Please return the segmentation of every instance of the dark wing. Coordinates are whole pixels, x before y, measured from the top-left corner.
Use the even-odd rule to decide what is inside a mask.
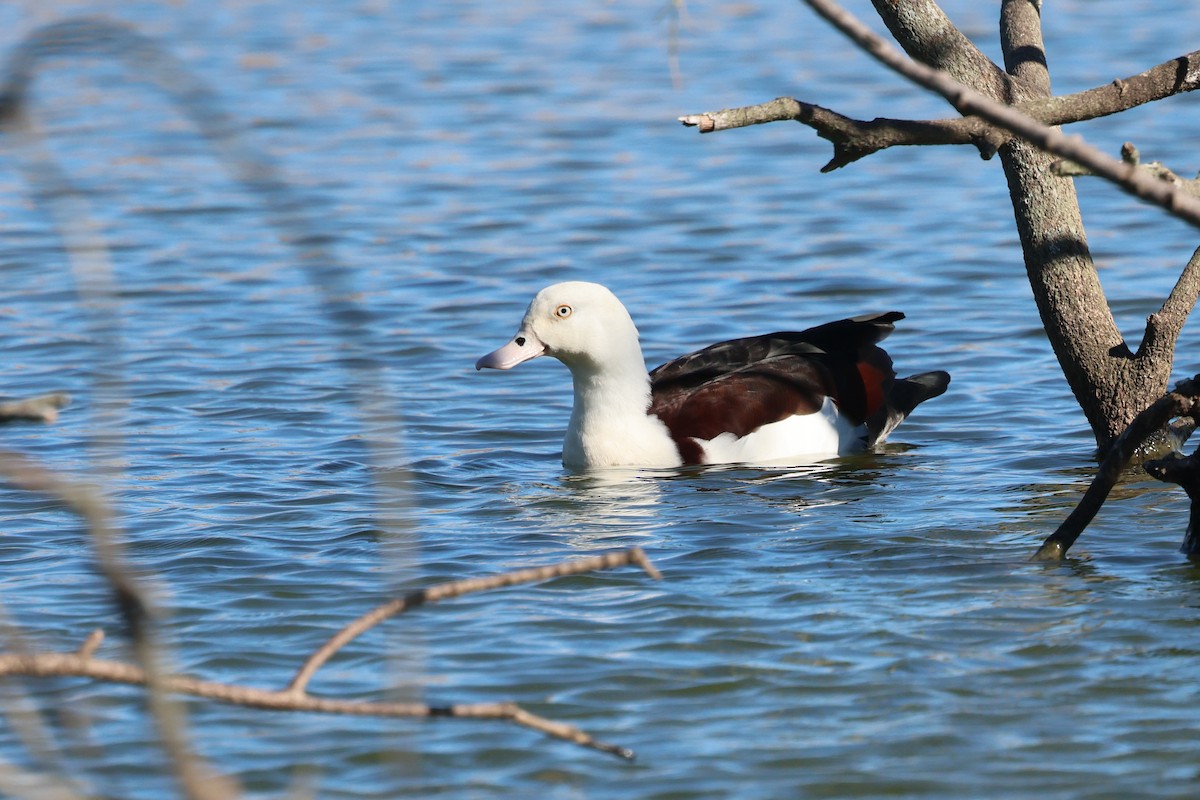
[[[649,411],[661,419],[667,427],[685,463],[700,463],[702,452],[695,439],[710,440],[724,433],[731,433],[740,438],[767,424],[798,414],[812,414],[820,409],[828,392],[828,376],[819,364],[797,357],[775,358],[706,380],[695,386],[686,386],[678,382],[668,387],[652,382],[652,399]]]
[[[793,415],[815,413],[829,396],[838,404],[840,413],[857,425],[879,417],[881,424],[891,420],[886,411],[888,392],[895,375],[889,356],[875,344],[888,335],[904,314],[892,312],[837,321],[799,332],[780,332],[719,343],[661,365],[650,373],[653,388],[650,411],[665,422],[686,463],[694,463],[700,460],[700,448],[692,439],[711,439],[725,431],[742,437],[765,425]]]

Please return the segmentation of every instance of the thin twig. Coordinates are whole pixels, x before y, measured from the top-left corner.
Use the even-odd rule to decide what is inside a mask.
[[[631,760],[635,757],[630,749],[600,741],[576,727],[535,715],[510,702],[504,702],[434,706],[418,703],[369,702],[330,699],[289,691],[272,691],[241,685],[199,680],[184,676],[165,675],[162,679],[162,688],[170,693],[184,694],[228,704],[274,711],[309,712],[392,718],[449,718],[506,720],[555,738]],[[0,654],[0,676],[51,677],[80,677],[109,682],[143,686],[147,684],[147,672],[136,665],[124,662],[82,657],[75,653],[38,653],[26,655]]]
[[[67,794],[82,793],[81,787],[75,783],[68,757],[54,736],[54,727],[48,719],[49,712],[38,704],[24,685],[14,681],[5,681],[7,700],[4,709],[4,726],[20,743],[32,762],[40,765],[44,771],[41,776],[7,768],[6,762],[0,760],[0,793],[20,794],[20,790],[35,785],[46,789],[45,796],[54,796],[53,786]],[[10,619],[4,608],[0,604],[0,636],[8,650],[19,653],[33,653],[32,644],[22,629]]]
[[[92,658],[95,652],[102,643],[104,639],[104,631],[101,629],[95,629],[89,634],[81,645],[76,654],[79,657],[86,660]]]
[[[1121,162],[1149,173],[1154,177],[1172,184],[1193,196],[1200,196],[1200,179],[1185,179],[1158,161],[1141,163],[1139,150],[1131,143],[1127,142],[1121,147]],[[1053,174],[1063,177],[1081,177],[1095,175],[1087,168],[1070,160],[1059,160],[1050,164],[1050,170]]]
[[[630,549],[548,566],[526,569],[486,578],[477,578],[454,581],[415,591],[403,597],[381,605],[348,624],[332,637],[306,660],[288,685],[287,691],[303,693],[315,672],[343,646],[372,627],[393,616],[418,606],[471,593],[634,564],[640,566],[654,579],[661,577],[640,548]]]

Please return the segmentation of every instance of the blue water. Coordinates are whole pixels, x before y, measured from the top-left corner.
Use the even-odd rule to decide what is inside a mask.
[[[336,628],[401,591],[640,545],[664,574],[658,583],[630,568],[450,600],[391,621],[349,646],[314,679],[313,693],[363,699],[393,696],[438,704],[510,700],[638,752],[632,765],[500,722],[392,720],[272,713],[190,701],[189,728],[198,752],[254,796],[387,797],[713,798],[736,797],[1124,798],[1193,796],[1199,572],[1176,552],[1188,515],[1183,493],[1132,472],[1061,566],[1026,561],[1090,480],[1092,439],[1044,339],[1026,281],[999,166],[966,149],[897,149],[823,176],[828,144],[791,123],[699,136],[676,116],[792,95],[859,117],[942,117],[948,109],[851,50],[799,3],[689,3],[677,27],[673,3],[242,2],[107,3],[104,8],[162,43],[217,93],[247,147],[267,154],[306,205],[305,228],[276,226],[269,201],[244,188],[178,107],[128,69],[101,57],[55,61],[34,85],[35,118],[103,236],[119,290],[115,305],[80,296],[51,206],[36,201],[13,148],[0,157],[4,395],[68,390],[75,400],[55,427],[9,427],[3,444],[67,474],[102,479],[122,522],[130,554],[160,605],[170,664],[193,676],[277,689]],[[473,372],[474,360],[511,337],[533,292],[563,278],[606,282],[631,308],[650,365],[716,340],[895,308],[908,314],[887,345],[902,373],[945,368],[955,377],[948,394],[921,408],[879,453],[808,468],[569,474],[558,461],[571,398],[567,371],[546,358],[505,374]],[[170,796],[175,790],[137,691],[74,679],[8,684],[0,759],[37,775],[70,775],[86,793],[131,798]],[[109,631],[101,656],[130,657],[79,522],[41,496],[0,490],[0,600],[27,647],[72,651],[95,626]],[[1190,51],[1200,9],[1180,0],[1137,12],[1115,0],[1046,4],[1047,43],[1058,92],[1086,89]],[[1079,180],[1089,237],[1121,328],[1135,338],[1195,246],[1195,233],[1096,181]],[[1126,139],[1185,175],[1194,169],[1195,98],[1185,96],[1076,130],[1113,154]],[[7,51],[37,24],[94,4],[15,2],[0,7]],[[351,332],[325,313],[313,267],[344,277],[364,318]],[[955,20],[993,56],[996,9],[966,1],[946,4]],[[52,746],[24,745],[11,710],[39,706]],[[1179,376],[1197,371],[1191,327],[1180,345]],[[120,441],[92,449],[112,413]]]

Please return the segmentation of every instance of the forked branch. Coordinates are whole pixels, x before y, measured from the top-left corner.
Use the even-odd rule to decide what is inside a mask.
[[[813,127],[819,134],[835,143],[834,157],[821,169],[825,173],[891,145],[974,143],[986,159],[1012,135],[1025,139],[1045,151],[1084,166],[1090,172],[1200,228],[1200,200],[1169,181],[1112,158],[1077,137],[1068,137],[1050,125],[1107,115],[1200,86],[1200,52],[1188,54],[1107,87],[1063,98],[1041,99],[1026,106],[1001,104],[956,80],[947,73],[911,59],[832,0],[804,0],[807,4],[874,58],[911,81],[945,97],[965,119],[924,122],[881,120],[870,122],[849,119],[823,108],[820,115],[805,110],[820,108],[785,97],[756,106],[679,117],[681,122],[707,132],[778,120],[798,120]],[[1006,133],[985,130],[990,125]]]
[[[993,128],[979,116],[933,120],[876,119],[869,122],[846,117],[825,108],[784,96],[761,104],[679,117],[683,125],[697,127],[702,134],[763,123],[794,120],[809,125],[825,138],[827,132],[845,132],[850,146],[868,149],[868,153],[898,145],[931,145],[976,144],[980,137],[998,146],[1010,137],[1009,133]],[[1013,107],[1045,126],[1064,125],[1120,113],[1145,104],[1200,88],[1200,51],[1194,51],[1137,74],[1077,93],[1016,103]],[[995,152],[981,148],[982,157],[988,158]]]
[[[820,170],[829,172],[886,148],[907,145],[973,144],[984,159],[990,158],[1008,137],[977,117],[929,121],[919,121],[879,118],[868,121],[854,119],[825,108],[786,97],[781,97],[763,104],[679,117],[684,126],[694,126],[704,133],[778,121],[793,120],[809,126],[834,145],[834,157]]]
[[[1140,413],[1111,445],[1092,482],[1077,506],[1051,535],[1047,537],[1032,559],[1040,561],[1060,561],[1096,515],[1129,462],[1146,440],[1162,431],[1170,420],[1180,417],[1189,418],[1194,425],[1200,416],[1200,374],[1180,383],[1171,391]]]
[[[243,685],[199,680],[184,676],[168,675],[159,677],[162,690],[226,703],[271,710],[319,712],[382,717],[444,717],[506,720],[541,733],[629,760],[635,756],[631,749],[599,741],[575,726],[537,716],[510,702],[434,706],[418,703],[350,701],[309,695],[304,689],[315,671],[348,642],[377,623],[418,606],[471,593],[635,564],[655,578],[661,577],[640,548],[631,549],[493,576],[437,584],[383,605],[346,626],[307,660],[290,684],[284,690],[268,690]],[[147,673],[135,664],[95,658],[93,654],[103,634],[94,631],[75,653],[0,653],[0,676],[53,677],[68,676],[135,685],[147,685]]]

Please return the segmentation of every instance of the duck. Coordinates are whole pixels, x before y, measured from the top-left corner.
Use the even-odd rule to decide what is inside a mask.
[[[597,283],[570,281],[547,286],[534,296],[513,339],[475,362],[476,369],[506,370],[545,355],[564,363],[573,378],[573,405],[563,444],[562,461],[566,468],[628,467],[649,468],[713,464],[803,465],[869,450],[881,443],[920,403],[945,393],[951,376],[940,369],[898,379],[889,355],[878,345],[905,315],[896,311],[857,316],[798,331],[783,331],[719,342],[647,370],[638,331],[627,309],[611,290]]]

